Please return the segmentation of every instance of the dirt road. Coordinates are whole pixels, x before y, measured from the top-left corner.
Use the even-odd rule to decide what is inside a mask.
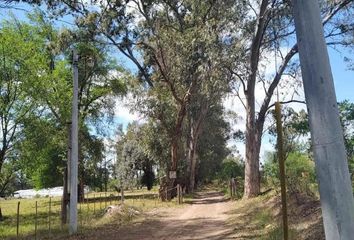
[[[217,192],[204,192],[197,195],[195,199],[187,203],[182,208],[172,209],[171,208],[163,210],[160,209],[150,213],[149,217],[143,221],[124,227],[115,232],[113,236],[108,233],[102,233],[102,239],[137,240],[155,240],[159,239],[164,240],[176,239],[183,240],[199,240],[210,239],[212,240],[231,239],[232,227],[227,224],[227,220],[229,216],[231,208],[231,202],[225,200],[222,194]],[[111,236],[106,236],[107,234]]]

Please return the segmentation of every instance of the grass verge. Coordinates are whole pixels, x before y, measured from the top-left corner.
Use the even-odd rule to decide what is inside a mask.
[[[54,198],[17,199],[5,200],[1,200],[0,205],[3,216],[3,221],[0,221],[0,239],[17,239],[17,208],[18,202],[20,202],[19,227],[19,237],[22,239],[54,239],[54,236],[61,238],[68,235],[68,225],[62,226],[60,221],[61,211],[61,202],[59,197]],[[118,225],[131,221],[136,216],[122,215],[119,217],[122,219],[103,219],[107,207],[113,205],[117,205],[121,204],[120,197],[117,193],[111,192],[107,193],[91,193],[85,196],[85,202],[78,204],[78,226],[80,234],[93,228],[96,228],[112,222]],[[135,209],[140,213],[156,208],[167,207],[177,207],[176,199],[170,202],[162,202],[158,200],[156,190],[148,191],[144,190],[126,191],[124,205]],[[36,213],[36,201],[37,203],[37,216]]]

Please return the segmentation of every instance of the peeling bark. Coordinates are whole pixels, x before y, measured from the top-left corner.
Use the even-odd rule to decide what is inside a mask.
[[[188,161],[190,166],[189,173],[189,190],[190,192],[194,192],[195,188],[196,170],[197,162],[197,146],[199,137],[202,131],[202,124],[205,118],[208,111],[208,104],[206,103],[202,105],[198,118],[195,121],[193,116],[191,116],[190,133],[189,143],[188,150]]]

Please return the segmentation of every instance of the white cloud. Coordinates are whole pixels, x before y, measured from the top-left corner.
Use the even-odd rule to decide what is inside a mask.
[[[115,109],[115,117],[118,117],[116,118],[121,119],[127,122],[131,122],[140,120],[141,118],[138,113],[132,112],[129,108],[127,104],[127,99],[122,99],[120,98],[116,100]]]
[[[305,98],[301,79],[299,78],[300,74],[298,74],[296,79],[286,75],[283,76],[278,87],[274,93],[271,100],[270,105],[277,101],[278,95],[279,92],[279,101],[288,101],[293,99],[303,101]],[[240,130],[245,132],[245,126],[246,112],[239,98],[235,94],[227,96],[224,100],[223,104],[226,110],[231,110],[237,113],[240,118],[237,122],[230,122],[233,131]],[[263,59],[260,64],[261,65],[260,72],[262,72],[266,79],[273,79],[276,67],[279,67],[281,60],[278,55],[276,64],[275,61],[274,53],[269,53],[268,59]],[[263,84],[260,82],[256,84],[255,92],[256,104],[256,113],[260,108],[266,95]],[[274,147],[269,141],[269,135],[265,134],[263,137],[260,155],[261,159],[266,151],[272,151]],[[236,144],[237,148],[242,156],[245,157],[245,145],[242,143],[232,141],[228,144]],[[299,111],[302,109],[306,109],[306,105],[301,103],[290,103],[286,106],[292,107],[295,111]],[[286,47],[281,49],[283,56],[290,50]],[[245,97],[242,89],[239,93],[241,99],[245,102]],[[265,129],[270,125],[269,119],[265,124]],[[269,88],[269,83],[266,83],[265,87]]]

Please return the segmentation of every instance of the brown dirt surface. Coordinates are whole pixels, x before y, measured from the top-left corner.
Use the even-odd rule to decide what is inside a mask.
[[[213,240],[232,239],[233,228],[227,223],[232,206],[232,202],[225,199],[222,193],[214,191],[197,193],[194,199],[185,203],[183,207],[173,208],[155,209],[145,214],[145,216],[124,226],[119,227],[113,224],[107,225],[74,237],[68,238],[72,240],[77,239],[95,239],[106,240],[110,239],[129,240],[155,240],[159,239],[164,240],[174,239],[185,240],[197,240],[208,239]]]
[[[193,199],[186,202],[181,206],[175,207],[156,208],[148,212],[136,216],[132,221],[122,225],[122,222],[112,220],[107,224],[87,229],[79,235],[68,238],[59,238],[59,239],[82,240],[80,239],[105,240],[180,240],[225,240],[229,239],[248,240],[255,239],[260,240],[281,239],[281,212],[280,197],[273,192],[266,195],[251,199],[243,199],[235,201],[228,201],[221,192],[208,190],[196,194]],[[321,214],[319,201],[299,195],[295,197],[290,195],[289,204],[290,240],[323,240],[324,238]]]

